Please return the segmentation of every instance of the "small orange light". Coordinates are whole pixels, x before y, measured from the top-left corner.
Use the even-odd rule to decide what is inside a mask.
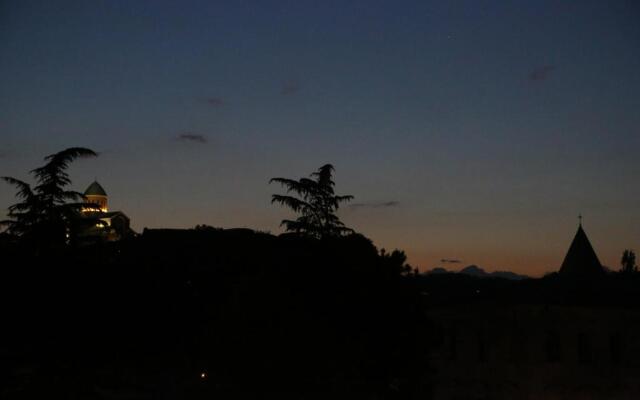
[[[201,379],[206,379],[207,376],[206,372],[202,372],[200,375]]]

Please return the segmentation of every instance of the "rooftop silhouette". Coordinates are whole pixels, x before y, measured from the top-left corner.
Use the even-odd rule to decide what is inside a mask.
[[[567,276],[596,276],[602,274],[604,270],[580,222],[577,231],[566,255],[560,269],[560,274]]]
[[[92,195],[107,196],[106,192],[102,186],[96,181],[92,182],[89,187],[85,190],[84,195],[87,196]]]

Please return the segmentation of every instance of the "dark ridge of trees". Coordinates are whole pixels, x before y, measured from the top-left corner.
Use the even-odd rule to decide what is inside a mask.
[[[319,238],[330,236],[338,236],[355,232],[351,229],[346,227],[335,214],[341,203],[352,200],[354,196],[348,195],[339,196],[335,194],[333,188],[335,184],[332,178],[334,167],[330,164],[325,164],[307,178],[296,180],[285,178],[272,178],[269,183],[277,182],[286,188],[287,195],[272,194],[272,203],[278,203],[301,215],[296,220],[283,220],[281,224],[285,227],[288,232],[293,232]],[[288,193],[295,193],[298,197],[292,196]]]
[[[70,148],[44,158],[47,164],[31,171],[37,185],[6,176],[2,179],[17,188],[18,202],[9,208],[8,229],[0,234],[3,263],[0,273],[0,309],[4,327],[0,353],[7,382],[0,390],[1,398],[108,398],[119,397],[152,398],[257,398],[274,396],[285,398],[404,398],[418,392],[424,361],[426,326],[415,287],[407,284],[412,276],[403,251],[379,252],[370,240],[345,227],[335,214],[340,203],[352,199],[333,192],[332,166],[328,164],[301,181],[273,178],[300,197],[274,195],[272,199],[301,214],[296,221],[282,221],[290,233],[277,236],[245,229],[219,229],[201,224],[192,230],[145,230],[144,234],[114,243],[99,240],[79,242],[76,235],[95,220],[81,213],[83,208],[93,208],[81,193],[66,189],[71,182],[66,170],[74,159],[98,155],[87,148]]]
[[[77,215],[84,204],[82,194],[65,189],[71,183],[65,169],[77,157],[96,155],[89,149],[71,148],[47,157],[45,166],[32,171],[37,183],[35,187],[11,177],[2,178],[17,188],[20,202],[10,208],[9,230],[0,234],[0,315],[4,316],[0,352],[2,378],[1,399],[60,398],[98,399],[115,398],[181,398],[382,399],[429,398],[428,345],[437,334],[425,318],[426,307],[484,303],[498,305],[525,304],[555,304],[594,307],[640,307],[640,274],[635,274],[635,253],[627,250],[623,256],[623,272],[576,279],[558,274],[519,281],[454,274],[421,275],[406,263],[405,252],[378,250],[369,239],[345,227],[335,214],[340,203],[353,197],[334,195],[331,165],[324,165],[308,179],[273,178],[299,197],[274,194],[272,200],[300,213],[299,219],[282,221],[289,232],[278,236],[246,229],[223,229],[201,225],[189,230],[155,229],[119,242],[73,243],[74,233],[81,229]],[[485,337],[478,335],[479,361],[486,360]],[[588,358],[589,342],[583,339],[584,360]],[[458,357],[455,344],[449,356]]]
[[[20,247],[7,244],[3,252],[3,267],[0,271],[1,308],[5,338],[0,348],[0,358],[9,361],[11,376],[1,398],[105,398],[109,393],[134,394],[140,398],[264,398],[276,395],[282,398],[405,398],[419,392],[418,378],[423,372],[428,330],[415,289],[401,273],[405,268],[401,257],[383,257],[367,238],[356,234],[319,240],[297,235],[275,236],[243,229],[200,228],[192,230],[146,230],[141,236],[125,241],[70,248],[48,257],[24,253]]]

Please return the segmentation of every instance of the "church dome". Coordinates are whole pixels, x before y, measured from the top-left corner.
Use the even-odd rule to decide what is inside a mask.
[[[95,181],[85,190],[84,195],[87,196],[107,196],[106,192],[105,191],[101,185],[96,181]]]

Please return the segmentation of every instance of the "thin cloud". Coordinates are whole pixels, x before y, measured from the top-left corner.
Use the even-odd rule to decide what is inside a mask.
[[[551,74],[555,69],[555,66],[551,65],[546,65],[538,67],[537,67],[532,70],[529,75],[529,80],[534,82],[539,81],[543,81],[547,79],[548,79]]]
[[[204,102],[209,105],[216,108],[224,106],[226,103],[223,98],[215,97],[208,97],[203,99]]]
[[[293,95],[299,92],[300,88],[299,84],[297,82],[289,81],[291,82],[286,82],[282,85],[280,93],[281,95],[286,96]]]
[[[384,202],[368,202],[354,203],[349,205],[349,208],[353,209],[370,208],[387,208],[400,206],[398,201],[386,201]]]
[[[462,262],[461,260],[455,259],[441,259],[440,262],[442,263],[457,264]]]
[[[189,133],[183,133],[176,136],[176,140],[183,142],[184,142],[207,143],[207,139],[204,135]]]

